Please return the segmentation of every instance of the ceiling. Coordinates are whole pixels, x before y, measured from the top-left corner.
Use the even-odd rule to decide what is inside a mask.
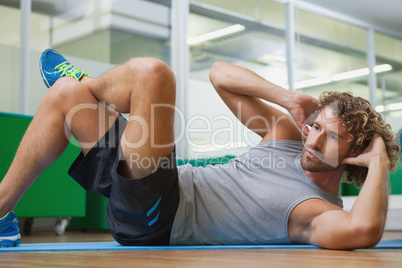
[[[402,0],[329,0],[294,0],[296,3],[303,2],[345,15],[364,22],[378,28],[384,29],[400,37],[402,36]],[[171,0],[148,0],[150,1],[166,5],[170,5]],[[280,2],[287,2],[292,0],[273,0]],[[232,3],[236,4],[237,2]]]
[[[376,27],[384,29],[394,33],[397,35],[402,36],[402,0],[337,0],[296,0],[296,2],[305,2],[317,6],[354,18],[372,25]],[[84,1],[79,0],[62,0],[58,1],[48,0],[32,0],[32,8],[34,12],[56,15],[76,6]],[[3,5],[17,7],[19,6],[19,1],[11,0],[0,0],[0,4]],[[169,5],[171,1],[163,0],[150,0],[153,2]],[[286,0],[278,0],[281,2],[286,2]]]
[[[302,1],[308,3],[345,15],[360,20],[372,25],[395,33],[402,36],[402,0],[352,0],[304,0]]]

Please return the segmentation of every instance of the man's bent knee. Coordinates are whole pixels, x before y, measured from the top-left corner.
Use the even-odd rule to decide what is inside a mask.
[[[93,110],[98,108],[98,103],[94,97],[90,93],[88,89],[81,83],[73,78],[67,77],[63,78],[60,78],[49,90],[42,100],[41,106],[46,106],[51,107],[51,110],[57,111],[61,111],[65,116],[73,110],[85,108],[90,108]],[[83,104],[86,107],[82,107]]]
[[[56,101],[66,101],[70,97],[79,94],[79,91],[82,90],[82,85],[78,81],[73,78],[69,77],[63,77],[56,81],[56,83],[50,88],[48,92],[45,96],[46,99]]]
[[[146,74],[151,77],[163,75],[173,75],[173,73],[167,64],[160,60],[155,58],[145,57],[143,58],[134,58],[128,61],[128,67],[136,74],[144,72]]]
[[[154,87],[155,89],[159,89],[167,91],[174,91],[176,86],[175,83],[175,77],[173,72],[167,64],[160,60],[155,58],[134,58],[127,63],[130,70],[133,73],[133,77],[137,77],[138,80],[142,78],[146,80],[147,84],[155,83],[158,84],[162,85]]]

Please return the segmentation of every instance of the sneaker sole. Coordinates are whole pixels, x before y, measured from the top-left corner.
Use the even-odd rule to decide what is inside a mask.
[[[21,244],[21,240],[19,239],[14,241],[8,240],[4,240],[0,242],[0,246],[1,248],[10,247],[16,247],[20,245]]]
[[[51,87],[46,78],[45,77],[44,73],[43,73],[41,61],[39,63],[40,72],[43,80],[48,88],[49,88]]]
[[[21,244],[21,234],[15,234],[17,235],[5,236],[1,237],[0,240],[0,247],[13,247],[18,245]]]
[[[20,245],[21,243],[21,235],[19,234],[16,235],[7,237],[3,237],[0,241],[0,247],[15,247]]]

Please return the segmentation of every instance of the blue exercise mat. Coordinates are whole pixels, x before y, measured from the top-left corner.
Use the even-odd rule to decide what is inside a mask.
[[[320,247],[309,245],[219,245],[217,246],[213,245],[203,246],[122,246],[116,242],[83,242],[79,243],[48,243],[26,244],[22,244],[18,247],[4,248],[0,248],[0,252],[27,252],[50,251],[98,251],[121,250],[134,250],[138,251],[153,250],[222,250],[245,249],[320,249]],[[394,240],[382,240],[374,249],[402,249],[402,239],[398,239]]]

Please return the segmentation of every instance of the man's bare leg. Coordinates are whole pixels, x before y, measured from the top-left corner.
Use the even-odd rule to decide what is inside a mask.
[[[82,147],[83,154],[86,154],[90,149],[105,133],[117,118],[118,113],[107,109],[104,104],[101,104],[84,85],[72,78],[62,78],[52,87],[42,101],[38,111],[28,128],[21,142],[14,159],[7,173],[0,184],[0,217],[4,216],[8,211],[12,211],[23,195],[42,172],[62,154],[68,144],[68,138],[69,132],[73,133],[75,137]],[[106,120],[99,121],[100,114]],[[67,116],[72,118],[66,122]],[[71,111],[75,111],[73,115]]]
[[[140,58],[131,60],[111,70],[99,78],[94,79],[85,77],[79,82],[69,78],[62,78],[53,86],[43,100],[39,109],[22,140],[14,160],[9,170],[0,185],[0,217],[13,209],[26,191],[43,171],[62,154],[68,143],[65,131],[65,125],[71,131],[82,146],[83,153],[86,154],[90,148],[89,144],[94,144],[101,138],[118,116],[116,112],[104,109],[106,121],[99,123],[99,109],[105,107],[100,101],[115,107],[117,112],[130,113],[130,119],[123,134],[121,145],[125,158],[121,166],[121,171],[130,178],[137,179],[148,175],[161,164],[160,159],[169,155],[174,147],[174,130],[173,132],[175,93],[175,79],[171,70],[161,61],[149,58]],[[147,158],[151,161],[151,165],[140,167],[130,165],[130,159],[133,154],[141,158]],[[80,105],[87,108],[77,110],[71,120],[66,120],[72,109]],[[162,106],[153,109],[154,104]],[[99,108],[93,110],[94,105]],[[140,147],[138,143],[143,143]]]
[[[119,167],[119,172],[128,177],[134,179],[142,178],[148,175],[153,171],[161,164],[160,160],[165,157],[169,156],[174,147],[174,110],[176,86],[174,74],[165,63],[159,60],[151,58],[136,58],[118,66],[97,79],[93,79],[84,77],[81,82],[86,85],[97,99],[115,107],[118,112],[130,114],[130,118],[121,140],[121,146],[125,159],[121,163]],[[143,163],[150,163],[144,166],[132,165],[129,160],[132,159],[144,159]]]

